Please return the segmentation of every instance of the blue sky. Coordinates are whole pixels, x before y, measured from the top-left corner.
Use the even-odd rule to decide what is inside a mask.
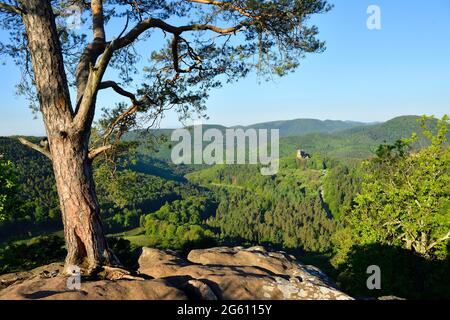
[[[317,55],[309,55],[295,73],[272,82],[260,82],[255,75],[212,92],[208,104],[209,123],[218,123],[226,125],[248,124],[266,121],[301,118],[333,119],[363,121],[383,121],[399,115],[410,114],[432,114],[439,116],[450,112],[450,0],[432,0],[428,1],[412,0],[330,0],[336,7],[330,12],[312,20],[320,28],[320,39],[327,41],[327,52]],[[21,75],[11,61],[7,61],[6,65],[0,66],[0,135],[23,134],[43,135],[44,131],[40,117],[34,120],[25,100],[14,94],[14,87]],[[367,7],[373,4],[381,8],[382,30],[370,30],[366,29]],[[121,100],[111,92],[102,92],[98,101],[99,107]],[[162,123],[161,127],[176,127],[180,126],[175,115],[169,113]],[[0,37],[4,38],[5,34],[1,32]]]

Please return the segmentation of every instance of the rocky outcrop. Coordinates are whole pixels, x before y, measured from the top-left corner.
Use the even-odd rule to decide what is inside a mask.
[[[26,272],[14,273],[0,276],[0,300],[18,300],[29,299],[33,300],[37,299],[50,300],[156,300],[160,299],[181,300],[189,299],[184,292],[174,287],[162,279],[149,280],[131,281],[122,280],[116,281],[103,280],[95,281],[84,281],[81,278],[81,285],[80,290],[69,290],[67,284],[67,277],[61,275],[65,266],[61,263],[55,263],[44,266]]]
[[[200,250],[192,250],[187,257],[190,262],[206,265],[220,265],[249,266],[258,267],[278,275],[286,275],[292,277],[297,277],[317,283],[322,282],[329,285],[333,285],[330,279],[316,267],[302,264],[296,260],[294,256],[288,255],[283,252],[268,252],[262,247],[254,247],[246,249],[242,247],[228,248],[230,247],[215,248]]]
[[[231,248],[226,247],[191,251],[187,257],[188,261],[181,260],[174,252],[164,251],[148,248],[144,248],[139,261],[139,272],[157,278],[164,278],[170,282],[183,277],[189,277],[203,282],[210,287],[218,299],[269,299],[280,300],[352,299],[349,296],[337,290],[330,279],[318,269],[312,266],[304,265],[296,261],[294,257],[288,255],[283,252],[269,252],[261,247],[244,248],[240,247]],[[174,262],[179,267],[174,268]]]
[[[132,281],[122,280],[114,281],[106,280],[82,282],[80,290],[71,290],[67,289],[66,278],[62,276],[58,276],[51,278],[45,278],[35,277],[9,287],[0,292],[0,300],[32,299],[57,300],[160,300],[164,299],[175,300],[185,300],[187,297],[184,292],[172,286],[163,280],[156,280]]]
[[[135,280],[120,280],[114,281],[106,280],[88,281],[82,280],[80,290],[68,290],[66,283],[67,279],[61,275],[62,264],[52,264],[24,273],[19,273],[0,276],[0,299],[80,299],[84,300],[111,299],[133,300],[138,299],[176,299],[180,300],[189,299],[201,300],[234,299],[267,300],[272,299],[295,300],[330,299],[352,299],[347,295],[341,292],[333,285],[332,281],[317,268],[299,263],[293,257],[281,252],[270,252],[261,247],[241,248],[220,247],[201,250],[192,250],[185,261],[173,251],[143,248],[139,261],[139,274],[149,279]]]
[[[2,275],[0,275],[0,290],[10,286],[16,283],[19,283],[26,280],[37,277],[42,278],[51,278],[57,276],[63,269],[63,263],[53,263],[48,265],[47,265],[36,268],[30,271],[19,272]]]

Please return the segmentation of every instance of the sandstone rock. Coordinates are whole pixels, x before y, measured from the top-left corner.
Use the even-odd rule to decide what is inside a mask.
[[[150,248],[144,247],[138,261],[140,268],[140,272],[155,278],[159,278],[165,275],[174,273],[178,269],[182,266],[187,265],[187,262],[179,257],[174,251],[170,250],[164,250],[166,251]]]
[[[157,279],[147,280],[110,280],[88,281],[82,279],[80,290],[68,290],[66,282],[67,278],[61,275],[63,264],[53,264],[25,272],[0,276],[0,299],[60,299],[79,300],[120,299],[124,300],[149,299],[180,299],[213,300],[219,299],[234,300],[248,299],[253,300],[300,300],[323,299],[353,299],[347,295],[339,291],[327,277],[317,268],[301,264],[283,252],[268,252],[262,247],[245,248],[241,247],[229,248],[222,247],[202,250],[193,250],[188,256],[188,261],[181,258],[173,251],[144,248],[139,259],[139,273]]]
[[[182,260],[181,267],[173,268],[173,261],[179,261],[179,257],[173,252],[166,251],[156,254],[155,249],[151,249],[152,254],[147,254],[145,259],[140,259],[139,272],[156,277],[161,277],[169,280],[188,276],[194,279],[200,279],[207,284],[219,299],[255,299],[262,300],[275,299],[305,300],[316,299],[352,299],[349,296],[337,290],[328,278],[316,268],[299,264],[292,258],[281,252],[268,252],[261,247],[245,249],[240,247],[232,248],[221,247],[202,250],[193,250],[188,256],[188,261],[201,264],[191,264]],[[150,256],[156,257],[156,261],[151,261]]]
[[[209,286],[203,282],[199,280],[193,280],[188,280],[188,284],[193,287],[197,290],[198,294],[202,299],[203,300],[218,300],[218,298],[217,297]]]
[[[192,250],[187,257],[190,262],[206,265],[250,266],[261,268],[276,275],[286,275],[292,277],[300,277],[302,281],[306,280],[314,282],[320,285],[325,284],[333,286],[332,281],[316,267],[302,264],[293,257],[283,252],[268,252],[261,246],[245,249],[241,247],[229,248],[231,247],[222,247],[198,250]]]
[[[13,273],[2,275],[0,275],[0,290],[5,288],[13,284],[18,283],[31,278],[35,276],[39,276],[43,278],[49,277],[53,277],[59,274],[63,271],[64,265],[61,263],[53,263],[48,265],[47,265],[36,268],[29,271]]]
[[[183,300],[187,299],[186,295],[181,291],[173,287],[163,280],[127,281],[128,280],[110,281],[106,280],[82,282],[80,290],[68,290],[66,283],[67,278],[62,276],[58,276],[51,278],[43,278],[36,276],[18,284],[12,285],[5,289],[0,291],[0,300],[37,299],[50,300],[153,300],[158,299],[179,300]]]

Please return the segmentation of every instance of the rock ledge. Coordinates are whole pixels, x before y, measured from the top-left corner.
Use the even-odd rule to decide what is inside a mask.
[[[302,264],[283,252],[270,252],[261,247],[242,248],[244,247],[220,247],[191,251],[185,261],[173,251],[143,248],[139,261],[139,268],[138,272],[154,279],[140,281],[134,280],[100,281],[82,281],[80,290],[68,290],[65,277],[61,276],[62,264],[57,263],[35,269],[31,271],[0,276],[0,299],[38,299],[103,300],[107,299],[122,300],[142,300],[159,299],[182,300],[188,299],[201,300],[239,300],[244,299],[257,300],[347,300],[352,298],[338,290],[329,278],[316,267]]]

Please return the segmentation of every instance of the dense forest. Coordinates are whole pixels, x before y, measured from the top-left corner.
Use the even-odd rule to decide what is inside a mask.
[[[261,176],[258,165],[175,166],[166,161],[171,145],[163,140],[159,152],[144,147],[141,142],[134,157],[113,166],[100,160],[94,163],[95,180],[101,208],[103,224],[108,234],[108,240],[124,261],[132,261],[131,257],[140,246],[150,246],[185,251],[192,248],[219,245],[262,245],[291,252],[302,261],[318,265],[335,279],[339,286],[351,294],[364,297],[394,294],[405,298],[450,297],[450,277],[445,272],[449,267],[450,207],[449,191],[450,150],[448,146],[448,120],[411,117],[397,118],[382,124],[332,123],[325,130],[320,125],[295,133],[293,123],[286,123],[285,136],[281,141],[280,171],[275,176]],[[50,162],[43,156],[19,144],[15,137],[0,138],[0,183],[0,273],[23,270],[45,263],[64,259],[64,243],[61,237],[62,226]],[[386,284],[379,292],[370,291],[365,287],[366,267],[372,264],[381,265]],[[311,157],[298,160],[295,150],[305,149]],[[143,139],[138,131],[127,136],[128,141]]]
[[[238,238],[253,244],[261,244],[272,245],[290,249],[304,249],[310,251],[323,251],[330,248],[330,238],[335,228],[335,224],[321,197],[321,180],[325,171],[310,168],[300,169],[295,159],[283,159],[279,173],[275,176],[261,176],[257,166],[217,166],[187,175],[188,179],[202,185],[208,186],[214,190],[219,204],[215,216],[208,219],[207,223],[220,230],[220,236],[224,238]]]

